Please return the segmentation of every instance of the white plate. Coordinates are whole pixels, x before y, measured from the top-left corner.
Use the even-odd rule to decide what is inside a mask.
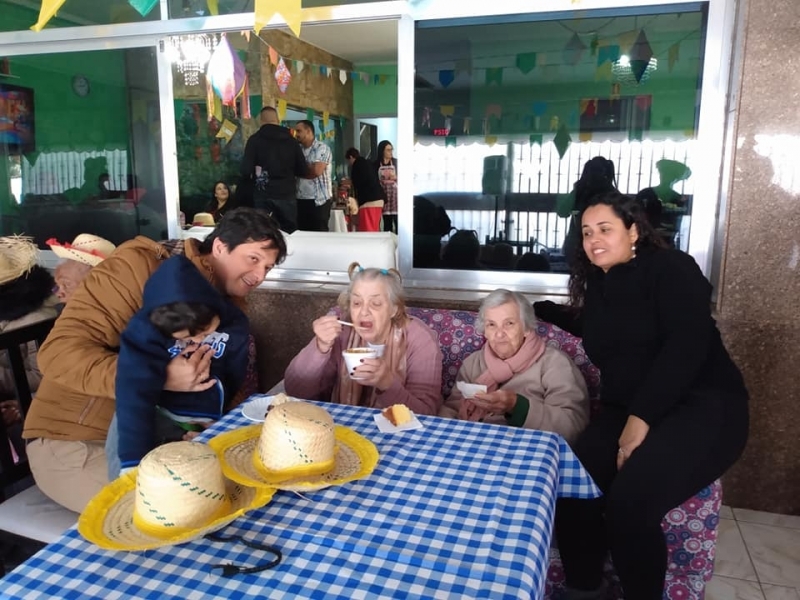
[[[384,433],[392,433],[423,428],[422,423],[418,420],[416,415],[412,411],[412,419],[410,422],[397,426],[393,425],[381,412],[374,413],[374,419],[380,431]]]
[[[260,395],[255,397],[242,406],[241,412],[247,419],[257,422],[264,422],[268,407],[272,405],[273,399],[276,397],[273,395]]]

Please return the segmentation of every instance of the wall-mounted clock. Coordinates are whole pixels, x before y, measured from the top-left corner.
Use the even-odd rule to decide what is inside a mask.
[[[72,88],[74,93],[80,97],[84,97],[88,95],[90,91],[90,84],[88,78],[82,75],[75,75],[72,79]]]

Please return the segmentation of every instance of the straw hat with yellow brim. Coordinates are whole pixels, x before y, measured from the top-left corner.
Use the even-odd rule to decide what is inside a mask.
[[[89,503],[79,518],[78,529],[84,538],[102,548],[113,550],[138,551],[189,542],[221,528],[247,512],[266,505],[276,490],[268,487],[254,488],[245,487],[224,477],[218,456],[205,444],[181,441],[165,444],[148,453],[142,460],[138,468],[126,473],[103,488]]]
[[[37,263],[38,250],[36,245],[31,240],[31,238],[19,236],[9,236],[5,237],[0,237],[0,285],[8,283],[21,277],[30,271]]]
[[[70,243],[59,243],[54,237],[45,242],[58,257],[75,261],[92,266],[96,266],[111,255],[115,251],[116,247],[113,243],[101,237],[90,234],[80,234]]]
[[[232,480],[251,487],[271,487],[292,491],[310,491],[341,484],[365,477],[373,471],[380,457],[374,444],[351,429],[334,425],[330,415],[322,408],[305,402],[290,402],[270,409],[263,425],[253,425],[221,434],[209,441],[209,445],[217,451],[222,461],[223,473]],[[281,463],[281,468],[276,467],[275,463]]]

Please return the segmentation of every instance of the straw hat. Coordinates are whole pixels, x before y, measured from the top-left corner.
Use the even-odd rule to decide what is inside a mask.
[[[72,260],[92,266],[96,266],[106,258],[112,254],[116,248],[114,244],[103,238],[90,234],[80,234],[70,243],[60,243],[53,237],[46,242],[58,257]]]
[[[36,245],[31,240],[31,238],[19,236],[9,236],[7,237],[0,237],[0,285],[13,281],[30,271],[37,263],[38,250]]]
[[[269,486],[285,490],[315,490],[365,477],[374,470],[379,457],[377,449],[371,442],[348,428],[334,425],[332,418],[323,408],[306,402],[290,402],[270,409],[263,424],[246,427],[222,434],[212,439],[208,444],[220,454],[225,475],[241,484],[256,487]]]
[[[214,227],[215,225],[214,217],[210,213],[204,212],[199,212],[201,213],[196,213],[193,219],[193,226],[199,226]]]
[[[88,504],[78,521],[78,531],[89,541],[102,548],[127,551],[142,550],[183,543],[199,538],[226,525],[248,511],[263,506],[271,500],[275,489],[264,487],[257,489],[244,487],[224,478],[217,454],[205,444],[181,441],[166,444],[156,448],[143,458],[138,468],[123,475],[103,488]]]

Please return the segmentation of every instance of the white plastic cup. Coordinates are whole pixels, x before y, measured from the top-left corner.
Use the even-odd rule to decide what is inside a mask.
[[[363,359],[372,358],[377,358],[377,352],[375,349],[367,347],[355,347],[343,351],[342,353],[347,369],[348,374],[352,373],[356,367],[361,365]],[[351,376],[351,379],[358,380],[361,378]]]

